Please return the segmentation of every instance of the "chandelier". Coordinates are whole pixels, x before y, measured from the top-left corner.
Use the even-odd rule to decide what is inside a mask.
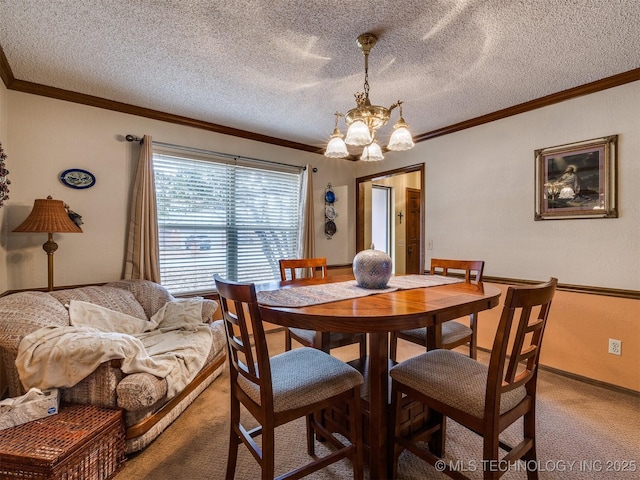
[[[365,69],[364,92],[354,94],[357,106],[344,114],[335,112],[335,127],[325,151],[325,156],[332,158],[347,158],[350,154],[346,145],[364,147],[360,160],[367,161],[379,161],[384,159],[382,150],[376,138],[376,131],[389,122],[391,111],[397,107],[399,108],[399,119],[395,126],[386,149],[394,151],[402,151],[410,149],[415,145],[402,114],[402,101],[399,100],[388,108],[371,104],[369,97],[368,68],[368,55],[377,42],[377,37],[371,33],[365,33],[358,36],[356,43],[363,53]],[[348,128],[346,138],[341,133],[338,126],[339,117],[343,117]]]

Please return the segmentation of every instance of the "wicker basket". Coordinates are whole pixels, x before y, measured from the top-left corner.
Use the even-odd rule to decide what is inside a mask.
[[[125,459],[125,449],[124,426],[121,411],[92,405],[72,405],[61,408],[59,414],[0,431],[0,479],[103,480],[112,478],[123,466]]]

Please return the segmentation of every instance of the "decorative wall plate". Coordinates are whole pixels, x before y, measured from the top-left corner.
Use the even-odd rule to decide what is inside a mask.
[[[71,188],[80,189],[90,188],[95,184],[96,180],[95,176],[91,173],[87,171],[82,169],[68,169],[61,173],[60,178],[61,182],[65,185]]]
[[[334,190],[327,190],[325,194],[325,201],[328,203],[334,203],[336,199],[335,194],[333,191]],[[329,187],[330,189],[330,184]]]
[[[325,223],[325,235],[329,236],[329,237],[333,236],[336,232],[337,231],[336,224],[331,220],[330,220]]]
[[[333,220],[336,218],[337,214],[334,207],[332,206],[326,206],[325,209],[325,217],[328,219]]]

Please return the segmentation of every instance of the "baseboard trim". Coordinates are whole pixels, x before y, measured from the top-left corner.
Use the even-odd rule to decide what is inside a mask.
[[[578,381],[609,390],[627,394],[640,398],[640,392],[635,390],[591,378],[552,367],[543,365],[539,365],[540,370],[541,370]],[[490,354],[492,350],[482,347],[477,347],[477,350]]]

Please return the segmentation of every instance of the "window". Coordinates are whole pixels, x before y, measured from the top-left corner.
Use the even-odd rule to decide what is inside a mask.
[[[256,162],[213,158],[200,158],[190,155],[154,152],[153,163],[157,205],[161,282],[172,294],[214,289],[214,274],[236,281],[264,281],[280,279],[278,259],[296,257],[298,247],[301,176],[299,167],[283,168],[257,166]]]

